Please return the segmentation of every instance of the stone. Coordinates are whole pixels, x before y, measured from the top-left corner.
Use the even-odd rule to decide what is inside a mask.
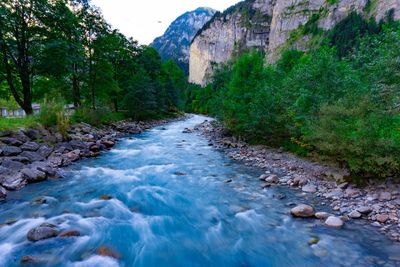
[[[13,157],[9,157],[10,160],[13,161],[19,162],[24,164],[29,163],[30,163],[30,160],[28,158],[21,156],[15,156]]]
[[[25,129],[27,130],[23,130],[24,134],[31,139],[34,140],[40,139],[41,136],[40,131],[33,129]]]
[[[11,160],[13,159],[11,158],[5,158],[4,160],[3,158],[2,164],[1,166],[6,169],[10,172],[15,172],[21,170],[24,166],[24,164],[18,161]]]
[[[355,210],[351,212],[347,215],[352,219],[358,219],[362,217],[362,215],[359,211]]]
[[[385,214],[379,214],[376,216],[376,220],[381,223],[386,223],[389,219],[389,215]]]
[[[279,177],[276,175],[271,175],[265,179],[265,182],[273,184],[275,184],[279,183]]]
[[[302,190],[303,192],[312,193],[313,193],[317,192],[317,188],[316,186],[311,184],[308,184],[304,186],[303,185]]]
[[[79,231],[75,230],[68,230],[70,231],[65,231],[60,233],[59,236],[60,237],[62,238],[77,237],[81,236],[81,233]]]
[[[382,192],[379,196],[379,200],[382,201],[390,201],[392,197],[391,193],[389,192]]]
[[[50,148],[46,145],[44,145],[40,147],[37,152],[42,156],[42,157],[47,158],[50,156],[53,151],[53,148]]]
[[[9,137],[2,137],[4,138],[0,138],[0,141],[10,146],[16,146],[18,147],[22,145],[23,143],[19,140],[15,138]]]
[[[116,252],[105,246],[100,246],[96,251],[97,254],[103,256],[109,257],[117,259],[120,259],[120,254]]]
[[[83,141],[75,140],[71,140],[69,143],[75,151],[76,150],[78,149],[80,150],[84,150],[88,148],[88,147]]]
[[[326,212],[317,212],[316,214],[315,212],[315,217],[318,219],[323,220],[325,220],[330,216],[332,215]]]
[[[325,222],[325,226],[326,225],[330,227],[341,228],[344,224],[344,222],[339,218],[334,216],[330,216]]]
[[[22,257],[21,256],[20,264],[23,265],[31,265],[38,264],[40,262],[38,258],[31,256],[26,255]]]
[[[28,151],[23,151],[20,155],[29,159],[31,163],[32,162],[43,161],[46,159],[43,156],[36,152]]]
[[[36,151],[41,147],[35,142],[27,142],[23,144],[20,148],[24,151],[30,151],[34,152]]]
[[[357,207],[357,211],[363,214],[368,214],[372,212],[372,208],[368,206],[362,206],[358,208]]]
[[[308,205],[304,204],[301,204],[291,209],[291,213],[294,217],[298,217],[305,218],[313,217],[315,214],[314,208]]]
[[[174,175],[179,176],[185,176],[188,174],[181,172],[178,171],[174,173]]]
[[[318,244],[320,240],[318,237],[310,237],[312,238],[308,241],[308,245],[310,245],[310,246]]]
[[[22,173],[18,172],[19,173],[11,173],[5,177],[5,178],[1,183],[3,187],[10,191],[14,191],[19,190],[24,187],[27,183],[27,180],[23,177]]]
[[[44,223],[37,227],[30,230],[29,231],[27,234],[27,238],[29,241],[36,242],[38,241],[47,239],[57,237],[59,233],[55,225]]]
[[[359,190],[351,188],[347,188],[344,193],[344,197],[349,198],[354,198],[360,195],[360,194]]]
[[[29,168],[25,168],[21,171],[22,173],[29,183],[33,183],[40,182],[46,180],[47,177],[45,172],[40,171],[36,169]]]
[[[303,186],[307,184],[308,183],[307,179],[301,176],[298,175],[294,177],[293,182],[293,186]]]
[[[99,199],[104,200],[109,200],[113,199],[113,197],[109,195],[103,195],[99,197]]]
[[[19,155],[22,151],[19,147],[13,146],[5,146],[2,148],[3,154],[3,155],[8,156],[15,156]]]
[[[64,156],[68,158],[67,159],[71,161],[72,162],[74,162],[80,159],[80,155],[81,151],[78,149],[76,150],[74,150],[65,154]]]
[[[56,176],[57,173],[55,169],[47,162],[35,162],[26,167],[36,169],[47,174],[48,176],[52,177]]]
[[[104,146],[108,149],[112,148],[115,144],[116,143],[110,140],[105,140],[100,142],[102,143],[100,144],[106,145]]]
[[[7,191],[4,187],[0,186],[0,201],[4,201],[6,199],[7,195]]]

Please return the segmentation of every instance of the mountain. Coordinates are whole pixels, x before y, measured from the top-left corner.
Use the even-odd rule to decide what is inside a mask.
[[[311,31],[307,31],[304,29],[315,29],[328,30],[332,28],[340,21],[345,18],[353,11],[361,14],[367,18],[374,18],[378,21],[382,19],[391,11],[395,20],[400,18],[400,0],[295,0],[291,1],[283,0],[246,0],[231,7],[222,13],[217,13],[196,35],[190,47],[190,66],[189,81],[204,86],[207,82],[207,77],[212,71],[214,65],[228,61],[234,54],[245,50],[256,49],[265,52],[268,62],[275,62],[279,57],[281,52],[289,47],[301,50],[307,50],[317,40]]]
[[[163,59],[174,59],[188,74],[189,52],[189,47],[193,38],[196,34],[214,15],[216,11],[210,8],[202,7],[190,12],[187,12],[180,16],[169,26],[164,35],[155,39],[151,45],[154,48],[158,51]]]

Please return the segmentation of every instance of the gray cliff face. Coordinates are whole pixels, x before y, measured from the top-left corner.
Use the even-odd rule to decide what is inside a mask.
[[[388,11],[394,9],[394,19],[400,19],[400,0],[339,0],[335,3],[324,0],[246,0],[230,8],[222,14],[217,14],[197,35],[190,46],[189,81],[196,84],[205,85],[214,65],[228,61],[234,53],[252,49],[265,50],[268,61],[273,62],[277,60],[284,49],[290,47],[305,50],[309,47],[309,42],[312,36],[302,36],[298,39],[292,40],[291,35],[301,26],[306,24],[314,14],[319,14],[318,26],[326,30],[330,29],[351,12],[355,11],[367,17],[373,17],[379,20],[385,17]]]
[[[191,41],[197,32],[212,18],[216,11],[209,8],[199,8],[191,12],[187,12],[176,19],[169,27],[166,31],[163,36],[156,38],[151,45],[153,47],[158,51],[163,59],[172,59],[188,73],[189,55],[189,49]]]

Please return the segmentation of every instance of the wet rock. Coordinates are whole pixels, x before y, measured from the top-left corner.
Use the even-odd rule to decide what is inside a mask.
[[[310,245],[310,246],[318,244],[320,240],[318,237],[313,237],[308,241],[308,245]]]
[[[30,163],[30,160],[28,158],[21,156],[13,156],[15,157],[11,157],[7,158],[10,159],[12,161],[16,161],[24,164],[29,163]]]
[[[75,151],[76,150],[83,150],[87,149],[87,145],[82,141],[76,140],[71,140],[69,143]]]
[[[357,211],[363,214],[368,214],[372,212],[372,208],[368,206],[362,206],[358,208],[357,207]]]
[[[224,183],[232,183],[232,179],[227,179],[229,180],[225,180]]]
[[[293,180],[293,186],[301,186],[299,187],[305,186],[308,182],[308,180],[306,178],[299,175],[296,175]]]
[[[181,172],[177,171],[179,172],[175,172],[174,175],[179,176],[185,176],[188,174]]]
[[[344,224],[344,222],[339,218],[334,216],[330,216],[325,222],[325,226],[326,225],[330,227],[341,228]]]
[[[106,145],[104,146],[108,149],[112,148],[115,144],[116,143],[110,140],[104,140],[106,141],[101,141],[101,144]]]
[[[322,220],[326,220],[327,218],[331,216],[332,215],[326,212],[317,212],[316,214],[315,212],[315,217],[318,219]]]
[[[47,175],[51,177],[55,177],[57,174],[56,170],[47,162],[34,162],[27,167],[31,168],[36,169],[47,174]]]
[[[7,189],[7,190],[14,191],[18,190],[22,188],[27,184],[27,180],[23,177],[22,173],[18,173],[20,172],[16,173],[9,173],[4,179],[1,183],[3,187]]]
[[[20,148],[25,151],[29,151],[33,152],[37,151],[40,147],[36,142],[27,142],[23,144]]]
[[[24,166],[24,164],[20,162],[12,160],[12,158],[4,158],[2,162],[1,166],[9,171],[13,171],[15,172],[21,170]]]
[[[77,237],[81,236],[81,233],[79,231],[75,230],[68,230],[70,231],[65,231],[59,234],[59,237],[66,238],[73,237]]]
[[[308,205],[304,204],[301,204],[291,209],[291,213],[294,217],[298,217],[305,218],[313,217],[315,214],[314,208]]]
[[[361,218],[362,215],[359,211],[355,210],[353,211],[348,214],[349,217],[353,219],[357,219]]]
[[[20,264],[22,265],[26,265],[39,264],[40,262],[41,261],[37,258],[32,256],[26,256],[28,255],[21,257]]]
[[[376,220],[381,223],[386,223],[389,219],[389,215],[385,214],[379,214],[376,216]]]
[[[20,155],[29,159],[30,162],[43,161],[46,159],[43,156],[36,152],[28,151],[23,151]]]
[[[0,186],[0,201],[4,201],[6,199],[7,195],[7,191],[4,187]]]
[[[69,161],[74,162],[80,159],[80,155],[81,151],[78,149],[67,153],[64,155]]]
[[[5,146],[2,148],[3,154],[3,155],[8,156],[15,156],[19,155],[22,151],[19,147],[13,146]]]
[[[96,251],[97,254],[103,256],[109,257],[117,259],[120,259],[120,254],[115,251],[114,251],[109,248],[105,246],[100,246]]]
[[[39,197],[34,199],[33,198],[32,203],[42,205],[42,204],[46,204],[47,203],[47,199],[44,197]]]
[[[389,192],[382,192],[379,196],[379,200],[382,201],[390,201],[392,197],[391,193]]]
[[[103,195],[98,198],[102,200],[108,200],[106,201],[113,199],[113,197],[109,195]]]
[[[276,184],[279,183],[279,177],[276,175],[271,175],[265,179],[265,182],[272,184]]]
[[[21,171],[22,173],[29,183],[33,183],[40,182],[46,180],[47,177],[45,172],[40,171],[37,169],[29,168],[25,168]]]
[[[303,192],[312,193],[313,193],[317,192],[317,188],[316,186],[311,184],[308,184],[304,186],[303,185],[302,190]]]
[[[27,234],[27,239],[30,241],[35,242],[51,238],[58,236],[59,232],[57,230],[55,225],[44,223],[37,227],[30,230]]]

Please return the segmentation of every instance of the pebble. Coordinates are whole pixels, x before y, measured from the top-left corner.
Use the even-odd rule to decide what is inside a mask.
[[[330,216],[331,216],[329,213],[325,212],[317,212],[315,215],[316,218],[321,220],[325,220]]]
[[[379,214],[376,216],[376,220],[381,223],[385,223],[389,220],[389,216],[386,214]]]
[[[339,218],[334,216],[330,216],[325,222],[326,225],[330,227],[341,228],[344,224],[344,222]]]
[[[355,210],[351,212],[348,214],[349,217],[353,219],[357,219],[361,218],[362,214],[358,211]]]

